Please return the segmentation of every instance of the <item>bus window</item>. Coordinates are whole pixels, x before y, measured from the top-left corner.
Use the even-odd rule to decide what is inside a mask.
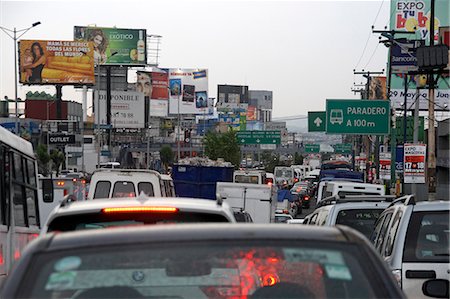
[[[26,193],[26,200],[27,212],[28,226],[39,226],[37,214],[36,200],[36,195],[34,190],[27,188]]]
[[[14,184],[13,189],[13,204],[15,225],[18,226],[25,227],[26,225],[25,219],[24,200],[23,187],[17,184]]]
[[[44,202],[49,203],[50,203],[54,201],[54,195],[53,180],[51,179],[41,179],[42,183],[42,197]]]

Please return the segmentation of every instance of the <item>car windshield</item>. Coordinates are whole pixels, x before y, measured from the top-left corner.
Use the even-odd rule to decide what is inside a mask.
[[[60,216],[52,220],[48,225],[48,232],[56,231],[63,232],[79,230],[97,229],[114,227],[159,224],[187,223],[210,222],[230,222],[225,216],[218,214],[201,213],[191,212],[179,212],[156,212],[152,213],[148,212],[119,212],[112,214],[100,213],[102,212],[85,214]]]
[[[37,254],[33,271],[27,272],[24,282],[27,287],[20,290],[19,298],[199,298],[372,298],[377,290],[374,279],[370,278],[371,272],[361,266],[361,251],[351,244],[344,245],[329,243],[311,245],[294,242],[269,242],[263,241],[242,243],[238,241],[218,242],[184,242],[183,246],[174,246],[174,244],[141,244],[113,247],[85,248],[74,250],[65,250]]]
[[[355,209],[341,210],[338,214],[336,220],[336,224],[345,225],[350,227],[358,231],[364,235],[369,239],[375,227],[375,223],[384,209],[380,208],[378,209]]]
[[[449,218],[449,211],[424,212],[416,212],[412,215],[407,232],[404,253],[405,257],[405,261],[414,262],[449,262],[450,251],[449,246],[450,239]]]

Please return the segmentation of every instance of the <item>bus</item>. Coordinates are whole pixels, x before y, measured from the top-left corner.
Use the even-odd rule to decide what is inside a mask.
[[[0,284],[10,271],[15,260],[19,259],[23,248],[33,239],[39,236],[40,224],[38,197],[38,182],[37,161],[31,143],[0,126],[0,238]]]

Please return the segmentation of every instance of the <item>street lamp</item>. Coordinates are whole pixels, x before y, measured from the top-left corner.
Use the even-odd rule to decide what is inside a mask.
[[[8,36],[12,38],[14,42],[14,54],[15,76],[15,127],[15,131],[18,136],[19,133],[19,123],[18,102],[18,85],[17,74],[18,76],[17,66],[18,62],[17,61],[17,40],[21,37],[28,31],[32,28],[42,23],[40,22],[35,22],[29,27],[24,29],[18,30],[17,30],[15,26],[13,30],[0,26],[0,29],[5,32]],[[18,36],[17,37],[17,33],[22,33]],[[13,35],[9,34],[13,32]]]

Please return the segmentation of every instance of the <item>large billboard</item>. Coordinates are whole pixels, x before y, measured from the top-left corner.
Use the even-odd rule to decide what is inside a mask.
[[[370,77],[369,86],[369,92],[368,99],[370,100],[374,100],[387,99],[386,77],[382,76],[379,76],[375,77]]]
[[[144,96],[141,92],[127,91],[111,91],[111,124],[113,128],[145,128],[145,121]],[[97,124],[106,125],[106,91],[100,91],[100,107],[98,104],[98,96],[95,97],[95,106],[97,111],[100,116],[100,121],[97,114],[95,117],[95,123]]]
[[[168,72],[169,78],[169,114],[207,114],[209,110],[208,107],[208,69],[182,69],[173,68],[164,70]]]
[[[66,41],[29,40],[21,40],[19,43],[19,61],[20,77],[19,82],[23,84],[34,84],[38,85],[47,84],[68,84],[72,85],[81,84],[91,84],[95,83],[94,73],[93,44],[88,42]]]
[[[146,29],[131,29],[109,28],[97,27],[75,26],[74,29],[74,39],[81,41],[92,41],[94,48],[94,59],[96,63],[110,65],[145,65],[146,63],[147,52],[146,45]]]
[[[143,93],[146,101],[149,101],[149,115],[152,117],[165,117],[168,115],[169,91],[169,85],[168,74],[165,72],[151,72],[137,71],[137,78],[136,91]]]
[[[430,36],[429,36],[431,0],[391,0],[391,12],[390,29],[398,31],[415,32],[415,34],[396,34],[395,38],[406,38],[409,40],[424,40],[427,45],[429,44]],[[449,19],[450,1],[446,0],[435,0],[435,19],[434,38],[435,44],[438,44],[439,38],[439,28],[445,26],[449,26]],[[390,97],[392,101],[394,109],[403,109],[405,95],[404,88],[404,75],[400,74],[393,74],[391,78],[391,92]],[[439,79],[435,93],[435,110],[449,110],[449,100],[450,96],[449,81],[448,77]],[[414,101],[417,97],[416,92],[416,83],[414,78],[408,78],[407,109],[414,109]],[[428,90],[421,89],[419,96],[419,105],[421,110],[428,110]]]
[[[235,113],[246,112],[248,108],[249,97],[249,93],[248,86],[234,85],[218,85],[218,93],[217,110],[221,112],[233,112]]]

